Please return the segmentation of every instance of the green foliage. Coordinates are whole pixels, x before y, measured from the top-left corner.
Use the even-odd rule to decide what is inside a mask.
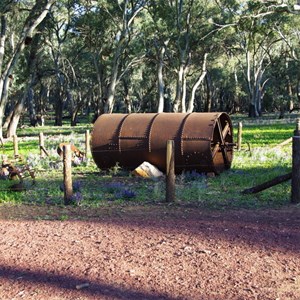
[[[40,39],[35,65],[28,71],[28,61],[34,57],[31,47],[26,47],[13,71],[13,79],[10,83],[6,113],[22,98],[28,87],[28,78],[33,75],[32,90],[37,114],[42,114],[54,110],[64,110],[64,116],[77,112],[83,114],[87,110],[97,114],[103,111],[109,93],[114,93],[114,112],[124,112],[127,108],[125,101],[130,101],[132,111],[153,112],[157,110],[157,69],[159,61],[163,63],[163,79],[165,86],[165,111],[171,110],[177,92],[184,87],[177,82],[180,67],[184,67],[187,98],[200,74],[204,55],[208,53],[206,70],[211,84],[201,84],[197,90],[195,110],[202,111],[208,98],[213,98],[213,110],[225,109],[229,111],[234,103],[238,103],[240,110],[247,111],[254,87],[259,87],[264,95],[262,111],[266,109],[272,111],[278,109],[278,103],[291,98],[286,86],[287,78],[290,82],[293,99],[296,100],[299,68],[298,64],[299,50],[299,14],[288,14],[288,8],[273,1],[251,1],[229,0],[211,1],[207,0],[191,1],[99,1],[63,0],[55,2],[43,24],[37,31]],[[8,30],[7,35],[12,39],[6,39],[2,70],[4,71],[19,40],[19,35],[35,1],[3,1],[0,12],[5,15]],[[166,46],[164,57],[160,60],[159,55],[162,45]],[[116,76],[116,86],[110,91],[110,84]],[[287,3],[292,9],[292,1]]]
[[[132,111],[153,112],[157,110],[157,68],[159,60],[158,53],[164,43],[167,47],[163,60],[164,68],[163,72],[166,94],[166,111],[171,109],[176,93],[177,84],[179,68],[184,66],[187,94],[187,98],[200,73],[204,53],[209,53],[207,67],[211,82],[210,86],[203,84],[198,88],[196,110],[203,110],[206,98],[212,97],[214,110],[232,107],[232,102],[237,102],[243,111],[247,111],[254,78],[258,78],[257,73],[262,58],[263,76],[255,87],[266,89],[267,104],[261,109],[278,110],[278,102],[286,101],[289,97],[286,87],[289,81],[295,103],[297,94],[299,26],[299,18],[288,12],[292,7],[292,1],[287,2],[288,8],[273,1],[246,1],[232,0],[210,1],[206,0],[192,1],[100,1],[62,0],[55,2],[41,28],[37,30],[40,37],[39,50],[36,56],[37,65],[32,72],[35,79],[32,86],[37,113],[50,112],[53,108],[64,109],[65,114],[76,111],[82,114],[87,107],[96,113],[103,112],[111,81],[116,76],[117,84],[114,90],[114,112],[126,112],[125,99],[132,104]],[[5,15],[7,23],[7,35],[15,38],[6,39],[2,70],[4,71],[18,41],[24,24],[36,1],[2,1],[0,12]],[[22,98],[27,88],[27,76],[25,71],[32,54],[31,47],[26,47],[13,71],[13,76],[8,95],[9,107],[14,107],[16,102]],[[119,60],[117,74],[113,74],[115,58]],[[68,96],[72,96],[72,103],[65,101]],[[261,88],[265,80],[269,80],[267,85]],[[65,106],[59,107],[59,101],[64,102]],[[247,71],[246,56],[250,65]],[[225,95],[220,102],[220,94]],[[50,91],[49,97],[46,90]]]

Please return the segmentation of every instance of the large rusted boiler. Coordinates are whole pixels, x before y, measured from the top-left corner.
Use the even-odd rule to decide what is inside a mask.
[[[91,151],[95,162],[100,169],[107,169],[112,167],[119,163],[120,166],[133,170],[145,161],[147,161],[165,172],[166,164],[166,148],[167,140],[174,140],[175,146],[175,172],[179,173],[185,170],[193,170],[203,173],[213,172],[217,174],[225,170],[230,168],[233,156],[233,133],[232,124],[229,116],[225,113],[192,113],[188,114],[182,113],[135,113],[131,114],[103,114],[95,122],[92,134],[91,147]]]

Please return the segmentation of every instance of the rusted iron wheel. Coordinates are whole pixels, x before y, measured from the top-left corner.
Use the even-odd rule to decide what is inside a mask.
[[[224,126],[222,126],[219,117],[216,122],[216,126],[217,125],[215,129],[217,133],[216,135],[216,139],[212,142],[212,159],[214,160],[217,154],[217,153],[221,152],[222,154],[224,165],[224,169],[229,169],[231,165],[232,157],[232,150],[234,145],[232,139],[232,129],[228,121],[226,121]]]

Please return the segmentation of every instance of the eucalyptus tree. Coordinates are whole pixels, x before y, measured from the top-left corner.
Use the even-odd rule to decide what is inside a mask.
[[[140,35],[140,26],[143,13],[148,1],[144,0],[129,1],[115,0],[110,1],[105,0],[99,1],[91,1],[91,10],[85,10],[78,18],[76,24],[76,28],[81,36],[87,41],[88,48],[93,59],[93,64],[95,68],[98,93],[97,106],[98,114],[103,112],[110,113],[113,111],[115,104],[117,91],[119,96],[128,102],[128,94],[124,99],[123,97],[126,92],[130,79],[129,75],[134,66],[141,63],[144,57],[144,49],[141,48],[139,43]]]
[[[57,1],[51,11],[47,25],[47,29],[44,36],[45,46],[50,54],[45,62],[45,68],[48,68],[48,72],[51,77],[51,91],[49,96],[53,103],[55,114],[55,125],[60,126],[62,125],[63,110],[67,103],[73,109],[73,94],[71,90],[75,85],[77,76],[72,64],[72,60],[68,55],[73,46],[71,37],[72,19],[76,11],[73,9],[77,2],[71,1]]]
[[[245,56],[245,64],[244,75],[247,83],[247,87],[249,95],[249,116],[254,118],[262,114],[261,105],[267,82],[270,80],[264,76],[266,69],[270,66],[271,62],[270,58],[273,54],[274,44],[280,41],[279,37],[274,32],[273,28],[274,20],[268,16],[258,20],[255,16],[243,20],[239,25],[239,31],[238,35],[240,39],[240,46]]]
[[[256,117],[260,115],[262,111],[262,100],[265,94],[266,89],[270,79],[267,75],[269,70],[272,66],[272,57],[276,54],[277,48],[277,44],[282,42],[282,38],[276,33],[275,26],[281,26],[287,21],[286,17],[289,12],[288,1],[281,1],[281,4],[274,1],[216,1],[219,5],[224,7],[224,11],[231,15],[231,20],[232,26],[235,30],[234,39],[236,40],[228,46],[234,59],[238,59],[240,67],[243,73],[243,77],[246,84],[246,91],[248,95],[249,103],[249,117]]]
[[[25,51],[24,55],[26,59],[24,62],[24,66],[22,69],[22,77],[23,84],[18,84],[19,93],[21,94],[10,115],[10,118],[7,119],[7,131],[6,136],[11,137],[16,134],[17,127],[22,113],[23,113],[25,103],[27,100],[30,115],[31,125],[35,125],[36,120],[34,110],[34,87],[37,81],[37,66],[40,57],[39,53],[40,39],[40,35],[38,32],[33,38],[29,46],[29,51]],[[39,30],[43,29],[43,22],[41,22],[37,28]]]
[[[1,20],[0,37],[0,119],[0,137],[4,136],[2,127],[5,109],[8,102],[9,88],[13,78],[14,72],[18,65],[19,59],[24,50],[31,42],[36,30],[37,26],[41,23],[48,13],[51,7],[55,2],[55,0],[23,1],[17,1],[2,0],[0,4],[0,16]]]
[[[197,49],[197,44],[193,39],[195,36],[194,25],[196,29],[196,23],[200,24],[200,16],[204,9],[203,8],[209,2],[202,1],[202,7],[198,6],[199,1],[189,0],[185,1],[181,0],[179,1],[159,1],[159,5],[156,9],[156,14],[167,24],[169,37],[165,37],[165,30],[161,31],[161,44],[159,65],[161,65],[162,55],[164,55],[165,47],[168,58],[168,67],[173,70],[174,74],[172,77],[175,81],[174,89],[173,112],[186,111],[186,104],[187,76],[192,63],[192,57]],[[164,23],[161,21],[157,18],[160,23]]]
[[[281,82],[287,82],[283,90],[285,89],[289,99],[289,109],[292,110],[295,108],[300,109],[300,53],[299,49],[300,41],[300,12],[298,6],[298,10],[294,11],[290,10],[288,15],[286,15],[287,21],[281,26],[275,25],[275,30],[282,39],[283,43],[280,50],[277,55],[276,60],[277,66],[285,76],[285,80]],[[299,98],[295,101],[299,103],[294,103],[296,98]]]
[[[157,107],[156,111],[160,113],[166,110],[165,105],[166,84],[165,76],[170,78],[170,75],[167,69],[169,68],[168,61],[168,45],[172,34],[173,26],[170,15],[169,5],[169,1],[152,1],[148,8],[147,18],[143,22],[144,42],[147,59],[146,63],[148,68],[150,68],[152,73],[156,75],[155,79],[157,88],[155,97],[157,102]],[[167,84],[169,84],[171,80],[168,80]],[[153,76],[151,76],[152,80]]]
[[[134,86],[132,89],[132,98],[133,100],[131,104],[133,112],[163,112],[157,110],[159,105],[157,97],[158,93],[157,86],[157,75],[156,71],[155,71],[157,67],[156,63],[152,58],[152,54],[147,54],[147,58],[144,63],[139,68],[135,68],[134,72],[132,77]],[[164,90],[163,101],[165,97],[165,92]],[[150,50],[148,48],[147,52]]]
[[[72,30],[75,43],[73,48],[77,48],[80,49],[80,53],[75,56],[80,65],[77,69],[80,75],[80,78],[89,78],[93,86],[91,91],[92,95],[92,100],[90,104],[93,108],[96,117],[104,112],[105,99],[107,99],[107,94],[109,78],[110,60],[113,50],[114,35],[113,30],[114,26],[111,17],[101,5],[97,3],[91,2],[90,4],[83,1],[77,9],[78,11],[73,18],[73,26]],[[86,65],[86,69],[82,67]],[[82,88],[85,88],[83,84]]]
[[[112,31],[114,39],[113,44],[113,50],[111,54],[111,58],[110,75],[105,106],[104,108],[105,112],[112,113],[114,106],[116,88],[120,81],[120,80],[134,64],[142,58],[135,56],[133,57],[127,57],[128,59],[126,64],[123,63],[126,55],[126,50],[135,40],[140,35],[135,26],[136,20],[147,5],[147,0],[142,0],[130,1],[126,0],[122,1],[113,1],[101,1],[99,2],[101,6],[110,17],[113,26]]]
[[[157,47],[157,52],[156,59],[158,67],[158,79],[159,87],[158,91],[162,94],[162,91],[166,85],[173,91],[172,95],[173,101],[173,111],[190,112],[194,110],[194,105],[196,94],[203,83],[206,76],[209,64],[215,57],[220,47],[214,40],[217,34],[228,26],[217,26],[212,20],[221,14],[222,9],[212,1],[202,0],[191,0],[163,1],[154,1],[151,5],[151,14],[155,28],[155,40]],[[162,96],[160,95],[159,99],[160,107],[162,102]],[[163,76],[164,81],[159,79]],[[164,69],[162,74],[162,65]]]

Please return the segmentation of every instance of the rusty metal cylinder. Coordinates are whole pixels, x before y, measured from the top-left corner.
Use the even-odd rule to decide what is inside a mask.
[[[145,161],[146,161],[157,167],[164,172],[166,168],[166,146],[168,140],[174,140],[175,146],[175,169],[176,173],[194,170],[201,173],[206,173],[213,172],[217,174],[225,170],[230,168],[233,156],[233,135],[232,124],[229,116],[225,113],[192,113],[188,114],[184,113],[135,113],[131,114],[102,114],[95,122],[92,134],[91,145],[91,150],[94,161],[100,169],[108,169],[118,164],[123,167],[133,170]]]

